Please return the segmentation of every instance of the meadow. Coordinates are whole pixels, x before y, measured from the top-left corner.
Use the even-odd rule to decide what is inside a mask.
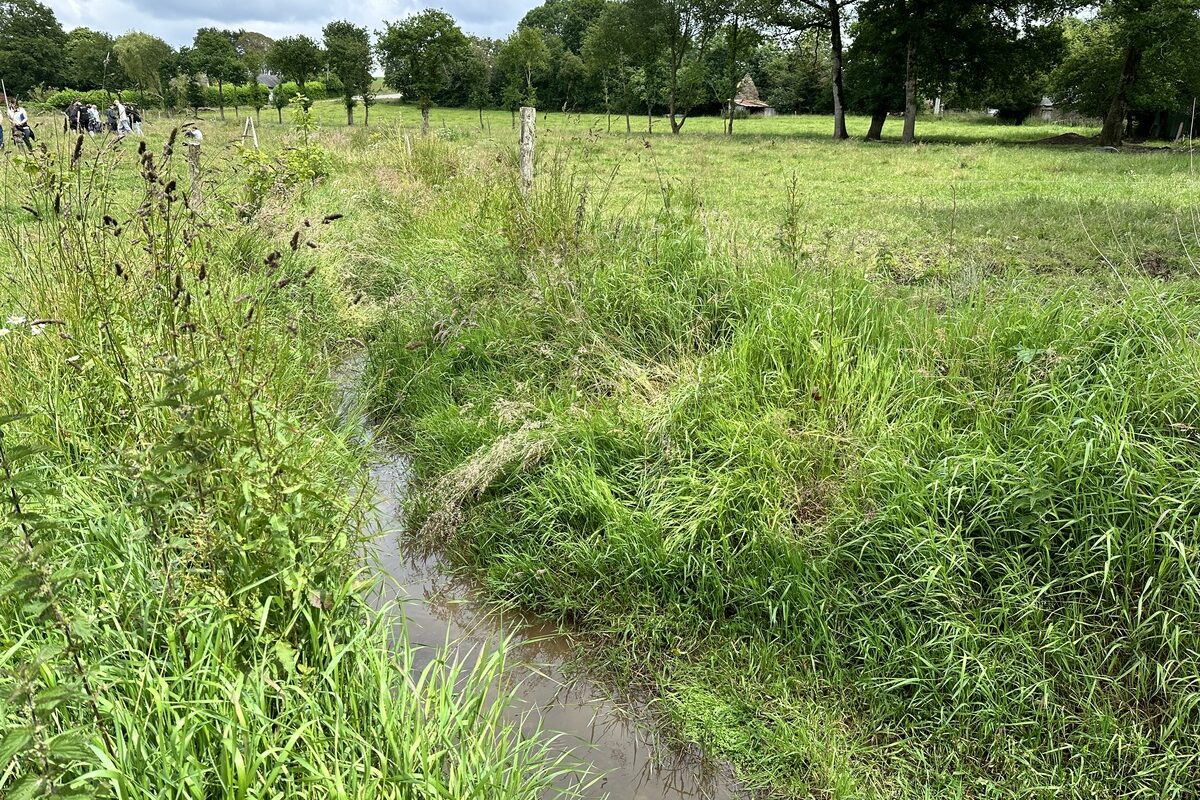
[[[354,496],[363,456],[333,415],[328,369],[358,339],[368,348],[370,410],[413,458],[419,481],[409,538],[441,549],[499,603],[535,611],[577,631],[610,679],[651,697],[671,734],[731,763],[749,790],[780,797],[1189,797],[1198,791],[1196,499],[1198,355],[1196,185],[1186,151],[1104,152],[1034,143],[1066,131],[1053,125],[1003,127],[981,119],[920,120],[921,145],[827,141],[825,118],[746,119],[728,139],[717,120],[690,119],[682,134],[625,132],[623,118],[541,115],[538,184],[527,202],[515,191],[514,135],[508,113],[435,109],[433,135],[422,140],[415,108],[380,103],[367,127],[345,128],[339,105],[316,104],[317,130],[296,131],[263,118],[261,155],[233,149],[241,127],[204,116],[209,212],[186,214],[166,187],[187,183],[178,156],[148,179],[131,142],[89,153],[113,185],[96,189],[62,139],[48,165],[10,156],[3,223],[12,265],[0,309],[13,317],[0,384],[15,416],[5,422],[9,530],[0,584],[22,584],[0,601],[2,663],[26,676],[3,713],[29,735],[2,780],[54,771],[124,797],[171,785],[183,796],[253,796],[265,775],[304,795],[537,797],[557,766],[453,691],[454,675],[415,680],[359,596]],[[63,735],[84,748],[43,758]],[[166,121],[154,123],[150,152],[160,154]],[[496,660],[476,668],[481,687],[495,677]]]

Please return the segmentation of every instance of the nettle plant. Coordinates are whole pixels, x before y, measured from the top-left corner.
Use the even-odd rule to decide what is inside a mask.
[[[95,147],[82,136],[10,161],[6,183],[18,186],[23,205],[0,217],[0,248],[6,273],[0,296],[0,699],[0,796],[10,798],[88,795],[87,771],[133,758],[115,720],[138,718],[130,693],[112,687],[138,683],[138,661],[178,657],[172,624],[216,615],[248,652],[225,657],[250,658],[256,635],[298,644],[344,591],[355,512],[331,451],[322,451],[279,395],[301,391],[303,370],[312,357],[300,328],[316,325],[318,302],[311,254],[321,222],[305,222],[282,248],[271,249],[255,234],[245,234],[220,201],[196,208],[184,199],[185,170],[175,155],[175,131],[158,152],[114,146]]]

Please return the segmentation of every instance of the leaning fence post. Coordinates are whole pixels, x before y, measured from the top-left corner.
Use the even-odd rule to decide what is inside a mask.
[[[187,157],[190,181],[188,207],[194,211],[199,211],[203,202],[200,176],[201,172],[200,163],[200,142],[187,142]]]
[[[519,160],[520,178],[520,190],[523,195],[528,196],[532,190],[534,181],[534,161],[536,109],[532,107],[520,107],[520,116]]]

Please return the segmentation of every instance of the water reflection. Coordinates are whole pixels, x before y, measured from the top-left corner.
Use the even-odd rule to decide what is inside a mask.
[[[553,746],[592,774],[582,781],[581,793],[588,797],[610,797],[614,800],[720,800],[739,796],[726,772],[705,762],[697,752],[656,744],[645,708],[632,700],[614,698],[612,691],[570,670],[578,661],[572,638],[535,617],[510,610],[502,613],[490,609],[471,584],[440,571],[436,554],[408,551],[403,544],[403,502],[409,482],[408,462],[380,447],[371,474],[376,488],[374,558],[385,576],[372,600],[378,608],[402,609],[410,642],[421,646],[414,663],[419,670],[435,659],[469,658],[509,638],[506,681],[515,682],[517,699],[505,715],[527,735],[555,735]],[[360,408],[345,398],[340,410],[344,419],[356,423],[369,441],[374,437]],[[348,362],[338,377],[342,387],[352,390],[361,384],[362,362]]]

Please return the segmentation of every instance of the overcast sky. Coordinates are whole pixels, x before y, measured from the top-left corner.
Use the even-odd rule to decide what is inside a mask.
[[[400,19],[429,5],[415,0],[363,0],[353,3],[332,3],[327,0],[207,0],[189,2],[177,0],[41,0],[53,9],[65,29],[83,26],[119,35],[129,30],[140,30],[159,36],[175,46],[190,43],[197,28],[207,26],[258,31],[274,38],[303,32],[320,41],[322,27],[331,20],[347,18],[374,31],[383,27],[383,21]],[[539,4],[542,0],[446,0],[436,5],[452,15],[466,32],[482,36],[503,37],[510,33],[527,10]]]

